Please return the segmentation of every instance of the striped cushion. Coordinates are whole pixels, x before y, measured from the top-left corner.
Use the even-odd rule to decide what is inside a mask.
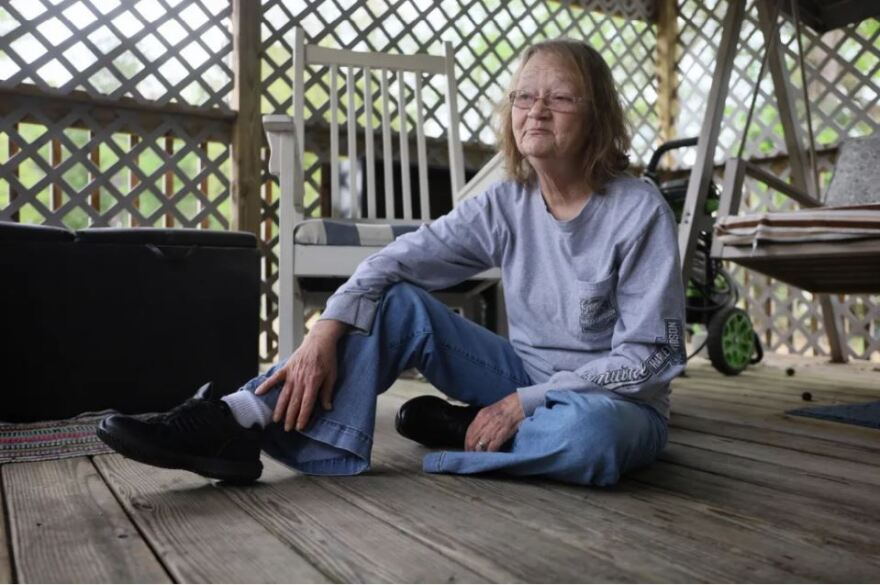
[[[776,212],[756,214],[744,216],[729,216],[718,221],[714,230],[721,243],[728,245],[757,245],[762,242],[775,243],[796,243],[849,240],[867,238],[880,238],[880,204],[867,204],[862,205],[805,209],[791,212]]]
[[[383,246],[390,243],[399,236],[406,233],[416,231],[423,223],[421,222],[403,224],[357,223],[351,221],[327,219],[314,219],[301,222],[294,229],[294,239],[297,244],[310,245],[351,246]]]

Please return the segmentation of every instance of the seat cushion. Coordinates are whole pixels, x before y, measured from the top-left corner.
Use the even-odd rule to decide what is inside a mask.
[[[789,212],[776,212],[755,214],[743,216],[728,216],[718,221],[715,227],[716,236],[724,245],[757,245],[762,242],[773,243],[798,243],[832,241],[841,241],[866,238],[880,238],[880,204],[861,205],[805,209]]]
[[[389,244],[400,235],[416,231],[424,222],[400,223],[389,224],[383,223],[366,223],[335,219],[311,219],[298,223],[294,229],[294,239],[297,244],[308,245],[349,246],[381,246]]]

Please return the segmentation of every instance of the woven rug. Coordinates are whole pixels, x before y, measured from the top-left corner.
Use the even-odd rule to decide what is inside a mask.
[[[816,418],[880,429],[880,400],[867,403],[809,407],[788,411],[786,414]]]
[[[70,419],[54,421],[44,421],[29,423],[10,423],[0,422],[0,464],[12,462],[39,461],[100,454],[112,452],[96,435],[95,431],[99,420],[115,411],[108,411],[85,413]]]

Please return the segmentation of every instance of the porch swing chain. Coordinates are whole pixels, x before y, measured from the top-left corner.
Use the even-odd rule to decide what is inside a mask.
[[[758,76],[753,93],[744,129],[737,154],[737,158],[742,159],[758,96],[760,90],[760,86],[768,63],[771,52],[774,48],[774,44],[778,36],[778,26],[779,2],[773,2],[774,11],[771,20],[770,38],[763,56]]]
[[[820,199],[819,183],[811,111],[805,68],[805,60],[803,51],[802,34],[798,6],[798,0],[791,0],[792,6],[792,15],[795,21],[797,45],[798,49],[798,63],[800,71],[801,81],[809,141],[810,151],[810,166],[814,189],[813,195],[816,199]]]
[[[795,22],[798,53],[798,63],[800,71],[802,90],[808,130],[809,142],[810,166],[815,196],[819,197],[819,184],[811,110],[807,87],[802,40],[802,35],[799,16],[797,0],[790,0],[792,9],[792,16]],[[763,56],[761,65],[749,109],[744,129],[736,157],[742,159],[762,80],[768,64],[771,52],[774,50],[778,35],[780,25],[779,21],[780,3],[785,0],[772,3],[774,8],[771,20],[770,38]]]

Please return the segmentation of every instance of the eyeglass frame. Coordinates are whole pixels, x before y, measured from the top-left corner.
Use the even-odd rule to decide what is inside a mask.
[[[522,90],[513,90],[508,95],[508,99],[512,107],[523,110],[531,110],[539,100],[543,101],[546,108],[552,111],[562,113],[573,113],[577,111],[578,107],[586,101],[586,98],[582,96],[576,96],[563,93],[551,93],[544,95],[535,94]],[[573,99],[572,110],[562,109],[558,109],[558,106],[554,107],[547,99],[560,96],[569,97]],[[516,98],[525,95],[533,97],[532,103],[528,106],[520,106],[516,104]]]

